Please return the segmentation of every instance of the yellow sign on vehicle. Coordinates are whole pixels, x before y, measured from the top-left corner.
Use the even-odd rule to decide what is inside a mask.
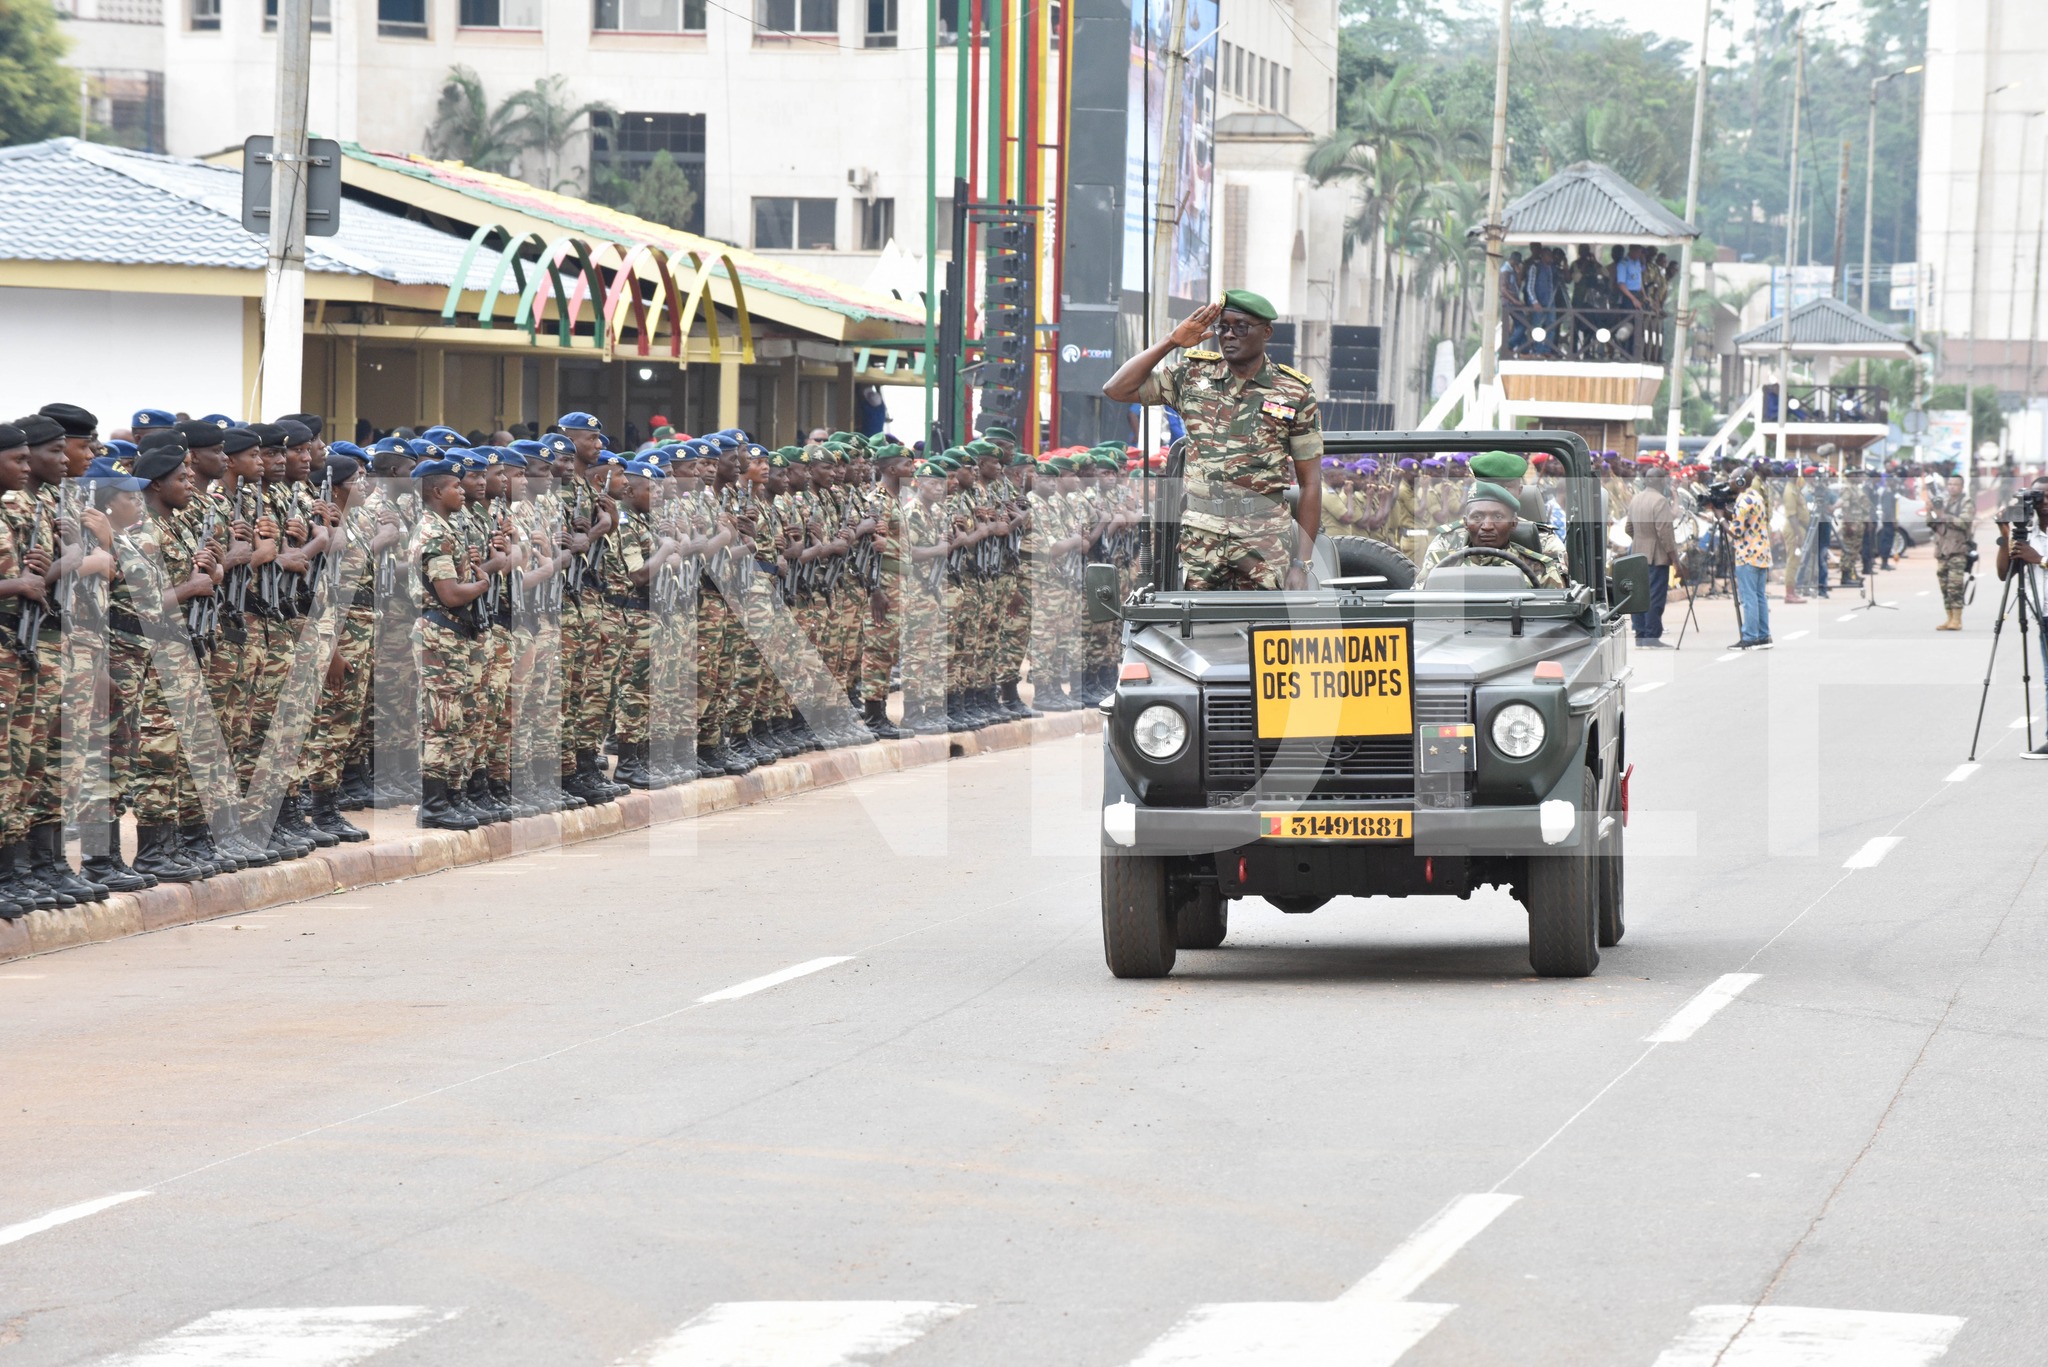
[[[1383,811],[1301,811],[1282,813],[1262,813],[1262,838],[1273,840],[1343,840],[1347,841],[1406,840],[1412,837],[1413,813],[1409,811]]]
[[[1326,738],[1412,734],[1412,640],[1408,625],[1256,628],[1250,634],[1250,658],[1258,737],[1264,738]]]

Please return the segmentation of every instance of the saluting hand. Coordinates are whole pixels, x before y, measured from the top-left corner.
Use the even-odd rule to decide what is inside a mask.
[[[1207,337],[1222,311],[1222,303],[1210,303],[1200,307],[1174,327],[1167,339],[1175,346],[1181,348],[1192,347]]]

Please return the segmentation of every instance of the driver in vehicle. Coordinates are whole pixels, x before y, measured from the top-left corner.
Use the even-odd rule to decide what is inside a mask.
[[[1425,587],[1432,572],[1440,565],[1488,564],[1507,565],[1520,570],[1535,588],[1560,589],[1567,588],[1567,557],[1564,545],[1550,526],[1521,519],[1516,495],[1498,484],[1476,480],[1464,498],[1461,521],[1439,529],[1423,555],[1417,577],[1417,587]]]

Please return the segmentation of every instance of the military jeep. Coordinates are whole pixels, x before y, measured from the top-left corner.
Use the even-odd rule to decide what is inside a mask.
[[[1084,597],[1092,621],[1122,620],[1120,681],[1106,701],[1100,889],[1105,956],[1116,977],[1165,976],[1180,949],[1214,949],[1226,940],[1230,901],[1254,895],[1289,913],[1310,913],[1336,896],[1455,895],[1501,886],[1526,908],[1530,965],[1539,976],[1587,976],[1624,933],[1628,615],[1648,603],[1648,568],[1639,556],[1608,562],[1602,496],[1581,438],[1559,432],[1343,433],[1325,438],[1329,454],[1394,457],[1490,448],[1556,456],[1564,467],[1569,587],[1537,589],[1527,571],[1480,555],[1447,557],[1420,586],[1406,555],[1359,537],[1319,540],[1310,589],[1269,592],[1184,591],[1173,553],[1179,500],[1171,470],[1148,486],[1148,555],[1139,587],[1123,598],[1112,566],[1090,567]],[[1521,526],[1515,540],[1534,545],[1534,527]]]

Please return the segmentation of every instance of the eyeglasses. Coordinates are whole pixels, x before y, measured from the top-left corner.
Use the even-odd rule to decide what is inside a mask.
[[[1217,322],[1216,331],[1219,336],[1226,335],[1247,335],[1263,324],[1252,320],[1241,321],[1228,320]]]

